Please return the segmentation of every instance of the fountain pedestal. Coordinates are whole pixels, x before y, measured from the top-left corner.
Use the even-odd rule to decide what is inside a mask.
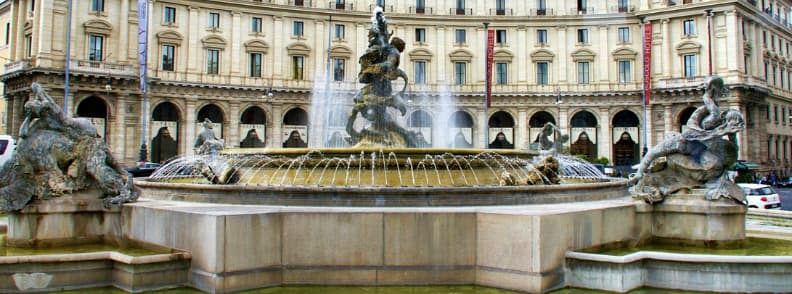
[[[116,243],[118,234],[112,233],[120,230],[120,208],[104,209],[100,191],[93,190],[73,193],[68,197],[63,197],[47,200],[35,200],[18,212],[12,212],[8,214],[8,222],[7,245],[13,247],[46,247],[104,242]]]
[[[695,189],[688,193],[678,193],[666,198],[663,202],[653,205],[638,205],[638,213],[646,213],[646,220],[651,222],[652,237],[662,240],[670,240],[700,246],[716,246],[727,245],[740,242],[745,238],[745,219],[746,207],[731,200],[724,199],[713,201],[703,199],[706,191],[702,189]]]

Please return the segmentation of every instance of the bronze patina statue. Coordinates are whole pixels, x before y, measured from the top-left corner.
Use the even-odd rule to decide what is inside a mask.
[[[118,162],[114,160],[105,141],[99,137],[96,129],[90,121],[80,118],[71,118],[37,83],[33,83],[30,88],[36,96],[24,105],[26,117],[19,130],[19,141],[15,152],[10,160],[0,168],[0,211],[14,211],[22,209],[33,199],[45,200],[95,187],[101,192],[105,206],[135,201],[141,192],[133,185],[132,179]]]
[[[405,92],[408,78],[406,74],[399,68],[400,54],[404,51],[405,45],[404,41],[397,37],[391,38],[392,33],[388,33],[387,22],[381,8],[377,7],[374,11],[372,19],[372,26],[369,31],[369,47],[359,60],[362,69],[358,75],[359,82],[366,84],[354,98],[354,105],[347,122],[346,129],[350,137],[350,143],[358,147],[417,147],[418,143],[413,132],[407,130],[397,124],[387,112],[388,106],[397,109],[403,117],[406,112],[406,107],[402,98]],[[359,131],[354,128],[353,124],[359,114],[365,119],[371,122],[369,126]],[[402,77],[405,85],[398,94],[393,94],[391,81]]]
[[[726,169],[736,161],[739,148],[736,141],[736,134],[744,128],[744,120],[742,114],[737,110],[732,109],[722,112],[717,103],[718,99],[727,92],[720,77],[709,77],[705,83],[704,105],[696,109],[687,123],[687,128],[682,134],[673,132],[667,135],[664,141],[650,149],[641,162],[638,172],[639,180],[632,190],[635,195],[651,203],[661,202],[666,196],[683,189],[689,189],[701,187],[707,190],[705,198],[712,201],[721,198],[729,198],[741,203],[745,201],[744,192],[727,178]]]

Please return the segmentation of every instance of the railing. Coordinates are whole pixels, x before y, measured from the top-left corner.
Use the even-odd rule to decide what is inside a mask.
[[[658,79],[653,82],[653,88],[677,88],[694,87],[698,87],[702,85],[706,77],[700,76],[695,77],[682,77],[663,79]]]
[[[423,14],[432,15],[434,14],[433,9],[432,7],[418,7],[410,6],[409,9],[409,13],[412,14]]]
[[[313,7],[313,0],[289,0],[288,3],[288,5],[292,6],[309,7]]]
[[[450,8],[449,10],[449,14],[452,15],[473,15],[473,11],[472,8]]]
[[[513,9],[509,9],[511,8],[507,9],[489,9],[489,15],[506,16],[510,16],[514,15],[513,13]]]
[[[383,7],[383,11],[387,13],[391,13],[394,12],[394,9],[392,5],[385,5],[387,6]],[[378,6],[379,5],[374,4],[370,4],[369,6],[369,10],[367,11],[373,11],[374,8]]]
[[[340,3],[336,1],[330,1],[328,5],[329,10],[330,9],[341,10],[354,10],[354,4],[352,3],[346,3],[344,2]]]
[[[531,16],[551,16],[555,15],[554,10],[551,8],[544,8],[542,9],[530,9],[530,11],[529,12]]]
[[[596,8],[594,7],[582,7],[578,8],[571,8],[570,10],[570,14],[573,15],[582,15],[593,14],[596,12]]]
[[[102,74],[121,75],[134,75],[133,66],[130,64],[123,64],[111,63],[100,61],[78,60],[72,60],[70,68],[71,70],[94,73]]]
[[[635,11],[635,6],[610,6],[609,11],[609,13],[634,13]]]
[[[6,74],[18,71],[22,71],[28,69],[30,64],[28,60],[22,60],[13,62],[4,65],[4,73]]]

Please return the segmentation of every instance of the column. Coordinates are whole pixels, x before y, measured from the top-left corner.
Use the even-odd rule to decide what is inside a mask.
[[[429,66],[430,69],[435,68],[436,75],[428,77],[431,79],[434,79],[437,84],[444,84],[447,80],[446,74],[447,70],[446,69],[447,65],[446,58],[446,48],[447,44],[450,44],[447,37],[446,27],[442,25],[437,27],[436,40],[433,40],[437,46],[437,52],[436,56],[433,61],[436,66]],[[433,83],[429,81],[428,83]]]
[[[661,74],[661,78],[668,78],[672,76],[672,63],[671,58],[673,55],[671,49],[671,43],[673,38],[670,35],[669,22],[671,21],[668,19],[661,20],[662,32],[662,50],[658,54],[661,60],[660,65],[662,69]]]
[[[232,101],[230,105],[229,113],[227,121],[223,124],[228,126],[228,131],[229,135],[225,139],[225,145],[231,148],[235,148],[239,147],[240,139],[239,129],[240,119],[240,103],[237,101]]]
[[[557,27],[558,38],[556,42],[558,45],[558,49],[555,53],[557,57],[557,60],[555,68],[557,69],[555,73],[551,72],[550,75],[550,84],[553,84],[553,76],[557,77],[555,80],[557,84],[566,84],[567,80],[567,51],[566,47],[567,42],[566,35],[566,31],[567,29],[565,25],[561,25]]]
[[[368,36],[366,31],[370,25],[370,23],[362,22],[357,22],[355,28],[356,26],[356,34],[355,32],[356,46],[352,49],[357,50],[363,50],[360,52],[365,52],[365,48],[367,48],[367,38],[364,36]],[[349,67],[354,66],[355,68],[354,72],[356,73],[360,72],[361,68],[360,64],[357,62],[350,62]]]
[[[36,13],[34,15],[32,33],[33,31],[33,37],[32,52],[39,60],[42,55],[49,55],[51,43],[52,21],[51,22],[53,4],[52,1],[37,1]],[[75,31],[72,31],[72,37],[75,37]],[[74,23],[76,19],[72,19],[72,23]]]
[[[529,56],[528,57],[527,49],[528,45],[527,40],[527,30],[526,26],[522,25],[517,27],[517,43],[515,44],[517,48],[517,56],[515,57],[517,66],[515,70],[518,74],[517,84],[527,84],[527,72]],[[524,3],[519,6],[524,6]]]
[[[126,111],[125,107],[126,101],[122,100],[122,95],[114,95],[115,105],[114,129],[112,139],[107,142],[112,142],[113,156],[120,162],[125,162],[126,154],[127,154],[126,149]]]
[[[674,126],[673,122],[672,113],[672,108],[670,104],[665,104],[667,105],[663,105],[663,109],[664,129],[664,133],[667,134],[671,131],[672,131]],[[652,137],[651,133],[649,137]],[[663,139],[661,138],[656,138],[659,139]]]
[[[271,138],[269,148],[278,148],[282,147],[282,138],[283,134],[282,125],[283,111],[281,105],[276,105],[278,106],[273,106],[272,111],[272,130],[270,133]]]
[[[118,50],[116,58],[119,63],[125,63],[128,57],[129,37],[129,23],[128,19],[129,15],[129,0],[121,0],[121,3],[119,19],[119,27]]]
[[[598,150],[598,157],[605,157],[611,160],[611,164],[613,164],[613,160],[611,152],[612,150],[612,143],[611,145],[613,131],[612,131],[610,122],[609,109],[607,108],[599,108],[598,140],[597,144]],[[573,140],[572,138],[569,140]]]
[[[232,11],[231,14],[232,18],[231,37],[230,49],[231,61],[231,68],[230,72],[232,76],[239,75],[240,73],[240,65],[242,62],[239,57],[244,56],[241,49],[242,39],[241,33],[246,27],[241,25],[241,12]],[[228,53],[224,53],[224,55],[228,56]]]
[[[185,126],[186,132],[185,141],[183,145],[185,150],[182,154],[189,156],[195,154],[194,145],[196,133],[196,101],[197,97],[185,97]]]
[[[575,138],[571,138],[571,133],[570,133],[568,113],[569,111],[569,107],[565,105],[563,105],[559,107],[558,119],[558,126],[561,130],[562,134],[567,134],[570,138],[570,140],[564,145],[568,147],[569,147],[574,139]]]
[[[274,38],[272,49],[274,58],[273,85],[279,87],[283,85],[283,79],[289,76],[289,71],[282,69],[288,68],[289,60],[287,60],[288,56],[286,56],[285,51],[286,45],[288,41],[287,32],[285,32],[283,23],[284,21],[283,17],[275,16],[274,19],[274,30],[273,34]]]
[[[203,50],[202,46],[199,46],[199,35],[198,31],[200,27],[200,21],[198,16],[199,8],[191,5],[188,9],[189,10],[188,27],[188,39],[187,44],[188,46],[186,51],[188,55],[188,73],[199,74],[203,71],[199,64],[199,59],[203,54]],[[192,150],[191,146],[188,150]]]
[[[488,125],[487,118],[488,114],[482,109],[477,109],[476,114],[476,119],[473,126],[479,126],[474,129],[474,138],[470,138],[474,141],[474,148],[487,148],[489,142],[486,142],[485,134],[488,132]]]
[[[740,72],[743,67],[741,65],[743,62],[743,55],[744,57],[743,46],[741,45],[742,35],[741,26],[739,22],[738,16],[735,11],[725,11],[726,25],[726,49],[726,60],[728,64],[726,66],[728,71]]]
[[[528,149],[530,142],[530,138],[528,138],[528,124],[527,111],[524,109],[520,109],[518,112],[518,117],[516,123],[517,132],[517,136],[515,137],[514,142],[515,149]]]
[[[468,49],[473,55],[471,62],[468,66],[467,77],[471,84],[483,86],[479,89],[483,93],[486,75],[485,65],[486,59],[486,50],[487,34],[482,25],[480,27],[476,27],[472,34],[469,34],[470,39],[466,41],[469,45]]]
[[[638,142],[641,143],[640,147],[641,153],[644,147],[651,148],[654,144],[654,136],[652,135],[654,132],[654,126],[652,117],[653,117],[653,105],[647,105],[646,110],[647,114],[646,115],[646,121],[642,121],[646,126],[646,138],[641,138],[642,141],[647,140],[643,142]],[[643,129],[643,124],[638,126]],[[641,133],[643,130],[641,128]]]
[[[606,85],[609,83],[608,69],[610,64],[608,60],[610,57],[608,45],[608,25],[599,26],[599,44],[597,44],[599,47],[599,57],[598,64],[594,64],[599,69],[599,81]]]
[[[327,31],[324,30],[325,25],[325,21],[315,21],[314,52],[314,67],[313,65],[315,81],[319,81],[325,79],[330,79],[328,70],[326,72],[327,63],[326,65],[327,60],[328,44],[325,44],[327,37]],[[329,31],[332,24],[327,24],[328,29]],[[392,25],[389,29],[393,29]],[[305,73],[307,75],[312,73]]]

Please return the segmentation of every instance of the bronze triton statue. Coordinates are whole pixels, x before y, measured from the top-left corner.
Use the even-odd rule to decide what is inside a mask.
[[[722,112],[716,101],[727,92],[722,79],[718,77],[709,77],[705,83],[704,105],[696,109],[687,122],[687,129],[681,133],[670,132],[664,141],[650,149],[641,162],[638,172],[638,183],[631,189],[635,195],[651,203],[661,202],[667,196],[679,190],[702,187],[707,189],[705,199],[716,200],[720,198],[728,198],[744,204],[745,198],[743,191],[727,178],[726,169],[737,160],[739,148],[736,139],[736,134],[744,128],[744,118],[738,110],[732,109]]]
[[[118,162],[112,157],[107,145],[91,122],[82,118],[72,118],[45,92],[39,84],[33,83],[30,88],[36,96],[24,105],[26,117],[19,129],[19,142],[15,152],[10,160],[0,168],[0,211],[15,211],[23,208],[33,199],[45,200],[95,187],[99,190],[106,206],[135,201],[141,192],[135,187],[131,178]]]

